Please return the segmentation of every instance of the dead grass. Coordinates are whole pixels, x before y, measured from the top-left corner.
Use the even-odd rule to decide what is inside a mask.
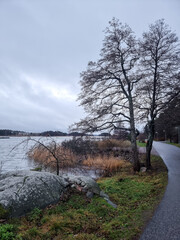
[[[87,159],[83,161],[83,165],[88,166],[86,167],[100,169],[102,172],[103,176],[111,176],[116,173],[120,171],[123,168],[129,167],[132,164],[122,159],[116,157],[110,156],[103,156],[99,155],[95,157],[88,156],[88,158]]]

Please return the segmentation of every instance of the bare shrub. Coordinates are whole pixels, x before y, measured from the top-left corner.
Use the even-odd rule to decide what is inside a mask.
[[[107,139],[97,142],[98,145],[98,149],[101,151],[111,151],[114,147],[121,148],[126,148],[131,146],[131,145],[130,141],[126,140],[125,141],[121,140],[113,139]]]
[[[89,139],[77,138],[75,138],[68,141],[65,141],[61,144],[64,148],[69,149],[74,153],[77,155],[86,157],[89,155],[96,155],[100,153],[106,153],[111,151],[116,147],[120,149],[122,149],[129,148],[131,145],[130,141],[126,140],[125,141],[121,140],[113,139],[106,139],[98,141],[93,141]]]
[[[91,155],[96,154],[98,150],[97,147],[97,142],[89,139],[83,139],[82,137],[80,138],[74,138],[70,140],[67,141],[63,141],[61,144],[65,149],[69,149],[70,150],[75,154],[79,156],[80,158],[86,158],[89,154]],[[81,159],[83,160],[85,159]]]
[[[53,169],[56,169],[57,175],[59,175],[59,170],[66,169],[71,167],[71,168],[78,164],[78,160],[77,156],[71,151],[72,150],[66,149],[59,144],[58,144],[54,141],[47,145],[41,144],[43,143],[38,142],[30,149],[28,153],[28,157],[33,159],[38,162],[42,164],[46,167],[49,167]]]

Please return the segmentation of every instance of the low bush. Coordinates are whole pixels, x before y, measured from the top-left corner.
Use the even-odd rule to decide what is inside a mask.
[[[0,239],[3,240],[15,240],[15,237],[16,233],[15,235],[16,230],[15,226],[11,224],[3,224],[5,225],[0,225]]]
[[[126,140],[125,141],[121,140],[113,139],[103,139],[105,140],[94,141],[89,139],[77,138],[70,139],[72,140],[62,142],[62,147],[63,147],[70,150],[74,153],[78,155],[83,155],[87,157],[89,155],[96,155],[100,153],[106,153],[112,151],[114,147],[115,148],[123,149],[130,148],[131,144],[130,141]]]
[[[122,148],[122,149],[130,147],[131,144],[130,141],[126,140],[125,141],[121,140],[113,139],[104,139],[106,140],[99,141],[97,142],[98,146],[98,148],[100,151],[104,151],[105,152],[110,151],[114,148]]]
[[[79,156],[80,155],[84,155],[85,157],[90,154],[96,154],[98,150],[98,143],[89,139],[78,138],[74,138],[72,139],[67,141],[63,141],[61,144],[61,146],[72,151],[75,154]]]

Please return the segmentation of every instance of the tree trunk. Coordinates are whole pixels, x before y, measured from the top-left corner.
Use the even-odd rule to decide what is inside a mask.
[[[154,131],[155,133],[154,124],[154,120],[151,120],[148,124],[148,138],[146,146],[146,167],[147,169],[151,169],[151,153],[154,137]]]
[[[136,140],[136,131],[135,127],[134,112],[133,104],[132,100],[131,93],[129,94],[130,96],[129,105],[130,121],[131,133],[130,131],[131,137],[131,141],[132,153],[133,163],[133,167],[134,171],[139,171],[140,169],[140,164],[138,154],[138,152]]]
[[[134,128],[131,132],[131,141],[133,160],[133,167],[134,171],[139,171],[140,169],[140,164],[138,154],[138,152],[136,140],[136,135],[135,130]]]
[[[57,170],[56,168],[57,172],[57,175],[59,175],[59,163],[57,159],[56,162],[56,166]]]

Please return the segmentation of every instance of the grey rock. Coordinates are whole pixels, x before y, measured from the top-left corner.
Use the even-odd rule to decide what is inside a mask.
[[[12,216],[20,216],[30,211],[36,207],[43,208],[50,204],[57,203],[68,185],[68,183],[63,178],[50,173],[45,172],[23,171],[17,171],[15,172],[11,172],[4,174],[0,175],[0,204],[5,208],[9,208]]]
[[[63,193],[69,189],[69,187],[78,189],[80,191],[85,192],[88,198],[92,198],[95,194],[99,195],[105,199],[112,207],[118,207],[110,201],[108,195],[103,192],[99,187],[97,183],[92,178],[84,176],[78,176],[72,175],[66,176],[59,176],[46,172],[24,171],[15,171],[13,172],[9,172],[5,174],[0,175],[0,204],[5,208],[10,210],[12,216],[21,216],[31,211],[36,207],[43,208],[51,204],[57,203],[63,195]]]
[[[146,172],[147,170],[147,168],[145,167],[141,167],[140,170],[140,172]]]
[[[81,186],[84,187],[86,184],[83,182],[81,182]]]
[[[109,204],[114,208],[117,208],[117,205],[111,201],[110,202],[109,198],[104,198],[107,202]]]
[[[97,194],[99,195],[101,190],[100,189],[97,183],[96,182],[96,181],[89,177],[83,176],[81,176],[69,175],[66,179],[69,183],[73,185],[74,184],[76,184],[80,186],[87,192],[87,191],[91,191],[92,193]]]
[[[104,198],[108,198],[109,200],[109,196],[102,191],[100,191],[100,196]]]
[[[90,191],[89,191],[86,193],[86,197],[91,199],[92,197],[93,199],[94,193]]]
[[[102,191],[100,191],[100,196],[105,199],[107,203],[111,205],[113,208],[117,208],[117,205],[110,200],[108,195]]]

